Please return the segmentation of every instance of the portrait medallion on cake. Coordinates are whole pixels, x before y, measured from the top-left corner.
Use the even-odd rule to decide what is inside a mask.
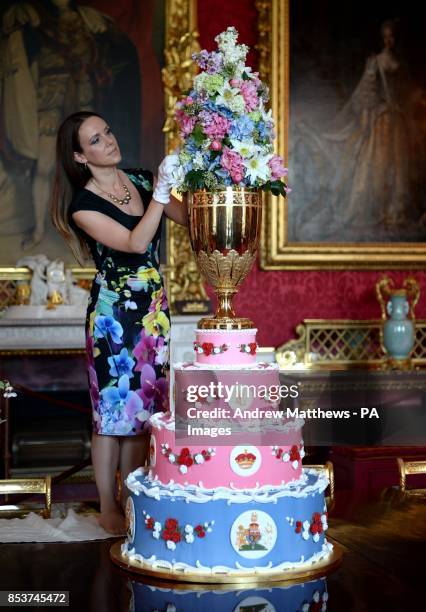
[[[265,612],[276,612],[276,608],[268,601],[262,597],[255,596],[251,596],[246,598],[242,601],[235,607],[233,612],[250,612],[254,611]]]
[[[233,448],[230,454],[230,466],[233,472],[239,476],[251,476],[259,470],[262,462],[262,456],[260,450],[254,446],[246,445],[248,446],[237,446]]]
[[[151,435],[150,439],[149,454],[149,463],[150,467],[155,467],[156,465],[156,453],[157,455],[156,446],[156,440],[154,435]]]
[[[128,540],[131,544],[134,540],[135,530],[135,519],[134,504],[130,495],[126,502],[125,512],[126,532]]]
[[[250,559],[257,559],[265,556],[274,548],[277,537],[277,530],[275,522],[270,515],[263,511],[257,510],[248,510],[239,515],[232,525],[230,533],[231,543],[235,551],[243,557]]]

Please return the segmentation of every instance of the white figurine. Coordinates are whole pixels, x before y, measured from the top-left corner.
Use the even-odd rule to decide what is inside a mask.
[[[18,267],[28,267],[32,272],[30,305],[44,305],[47,301],[48,289],[46,281],[46,268],[49,264],[49,260],[45,255],[39,254],[41,255],[29,256],[19,259],[16,265]]]
[[[66,293],[66,283],[64,266],[64,262],[58,259],[56,259],[48,264],[46,271],[47,284],[48,290],[48,297],[51,298],[54,296],[62,298],[62,303],[66,303],[67,296]]]
[[[89,292],[75,284],[73,277],[72,272],[69,268],[66,272],[67,301],[68,304],[73,305],[80,305],[86,307],[88,302]]]

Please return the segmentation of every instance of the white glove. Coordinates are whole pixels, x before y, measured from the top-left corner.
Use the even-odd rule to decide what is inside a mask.
[[[158,168],[158,180],[153,195],[153,199],[160,203],[165,205],[169,203],[170,199],[170,194],[174,184],[173,174],[176,170],[179,164],[179,159],[177,154],[170,154],[165,157]]]

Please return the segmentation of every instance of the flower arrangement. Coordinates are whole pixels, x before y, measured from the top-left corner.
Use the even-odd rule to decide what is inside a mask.
[[[238,33],[235,28],[230,27],[215,38],[219,49],[210,53],[204,50],[192,56],[202,71],[194,78],[193,89],[177,104],[176,117],[183,145],[178,154],[179,162],[174,174],[175,185],[180,193],[202,189],[213,191],[229,186],[260,188],[275,195],[286,195],[290,190],[281,179],[288,174],[282,158],[274,154],[273,141],[275,137],[271,110],[266,110],[269,94],[267,86],[260,80],[258,74],[245,64],[248,47],[243,44],[237,44]]]

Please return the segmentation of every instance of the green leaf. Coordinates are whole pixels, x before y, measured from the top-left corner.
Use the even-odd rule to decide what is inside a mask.
[[[242,79],[245,80],[251,80],[249,76],[248,76],[246,72],[243,72],[242,75]]]
[[[196,145],[201,147],[201,145],[206,138],[206,135],[203,133],[201,125],[197,124],[199,125],[196,125],[192,133],[192,136]]]
[[[272,195],[277,196],[281,195],[286,198],[285,185],[281,180],[276,180],[274,181],[269,181],[263,185],[262,189],[267,192],[271,191]]]
[[[197,170],[192,170],[187,173],[185,178],[189,191],[193,191],[204,188],[204,172],[199,169]]]

